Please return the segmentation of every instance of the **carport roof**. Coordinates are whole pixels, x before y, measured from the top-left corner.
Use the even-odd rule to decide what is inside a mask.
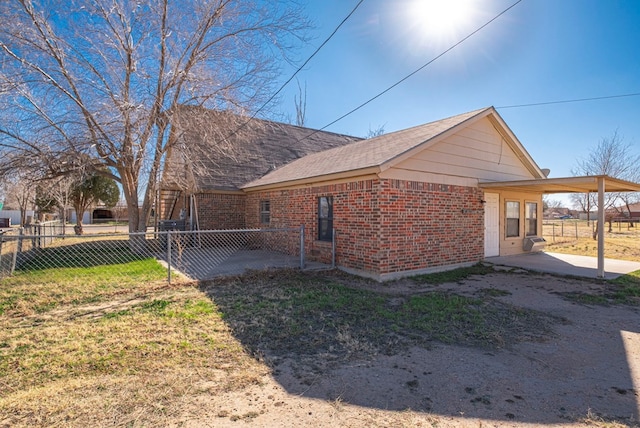
[[[493,190],[547,193],[580,193],[593,192],[598,194],[598,213],[597,217],[598,225],[597,229],[598,233],[598,260],[597,275],[601,278],[605,278],[604,259],[604,223],[605,219],[604,192],[640,192],[640,184],[614,178],[604,175],[595,175],[593,176],[569,177],[549,179],[541,179],[478,183],[479,187],[486,190]]]
[[[527,192],[550,193],[577,193],[598,192],[598,180],[603,177],[605,185],[605,192],[640,192],[640,184],[618,179],[604,175],[596,175],[592,176],[585,176],[554,178],[523,180],[496,182],[487,182],[479,183],[479,187],[486,190],[506,190]]]

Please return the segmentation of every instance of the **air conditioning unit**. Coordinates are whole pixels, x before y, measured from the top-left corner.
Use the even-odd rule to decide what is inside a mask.
[[[534,236],[524,238],[523,247],[524,251],[531,252],[539,251],[543,250],[546,245],[546,241],[545,238]]]

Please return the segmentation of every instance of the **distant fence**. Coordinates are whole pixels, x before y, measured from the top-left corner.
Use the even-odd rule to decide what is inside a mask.
[[[618,224],[618,225],[623,224],[632,224],[639,223],[640,221],[640,217],[631,217],[619,216],[621,217],[616,217],[612,219],[612,222]]]
[[[14,230],[0,234],[0,279],[16,273],[59,268],[80,268],[127,263],[138,260],[153,258],[166,267],[168,282],[177,274],[199,280],[209,279],[219,276],[241,274],[248,270],[285,267],[304,267],[306,262],[304,252],[304,227],[289,229],[244,229],[240,230],[172,231],[123,234],[86,235],[81,236],[57,234],[27,234],[27,230]]]
[[[57,237],[57,236],[65,234],[65,228],[63,224],[60,220],[56,220],[52,221],[42,222],[26,225],[23,227],[23,235],[28,235],[32,241],[33,248],[44,248],[52,244]]]
[[[588,221],[582,220],[566,219],[568,220],[543,220],[543,235],[548,242],[565,242],[575,240],[582,238],[593,238],[596,231],[596,220],[594,219]],[[630,218],[619,219],[615,218],[611,222],[605,221],[605,232],[609,231],[611,225],[611,231],[615,233],[626,234],[640,235],[640,219],[628,219]]]

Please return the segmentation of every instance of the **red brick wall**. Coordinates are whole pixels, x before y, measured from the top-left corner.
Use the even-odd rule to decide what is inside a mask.
[[[242,229],[246,227],[245,222],[245,216],[246,196],[242,194],[201,193],[196,195],[196,201],[198,212],[199,225],[201,230],[220,229]]]
[[[484,207],[482,203],[482,192],[477,188],[397,180],[383,180],[382,185],[380,203],[381,222],[380,263],[380,272],[383,274],[479,261],[484,257]]]
[[[334,227],[337,231],[337,265],[378,275],[478,261],[483,258],[484,209],[481,202],[482,192],[476,188],[463,187],[397,180],[376,179],[306,188],[252,193],[248,195],[246,203],[246,227],[298,227],[305,224],[305,252],[309,258],[326,262],[331,260],[331,243],[317,241],[317,197],[322,196],[333,196]],[[269,200],[271,205],[271,220],[269,225],[260,224],[259,210],[260,200]]]
[[[305,252],[308,259],[331,263],[331,242],[317,241],[318,231],[317,217],[318,213],[318,196],[333,196],[334,227],[338,232],[337,245],[338,263],[352,268],[376,272],[377,259],[374,254],[377,250],[377,219],[375,198],[378,184],[376,179],[356,182],[326,185],[317,187],[263,192],[248,194],[246,227],[287,227],[296,228],[305,225]],[[261,200],[269,200],[271,207],[271,220],[269,225],[259,223],[259,208]]]

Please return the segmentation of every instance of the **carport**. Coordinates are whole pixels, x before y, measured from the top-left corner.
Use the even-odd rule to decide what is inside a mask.
[[[593,176],[586,176],[538,179],[479,183],[479,187],[484,190],[505,190],[546,194],[563,193],[597,193],[598,199],[597,227],[598,231],[597,241],[598,245],[597,253],[597,277],[605,278],[604,237],[604,225],[605,221],[604,198],[606,192],[640,192],[640,184],[618,179],[604,175],[595,175]]]

